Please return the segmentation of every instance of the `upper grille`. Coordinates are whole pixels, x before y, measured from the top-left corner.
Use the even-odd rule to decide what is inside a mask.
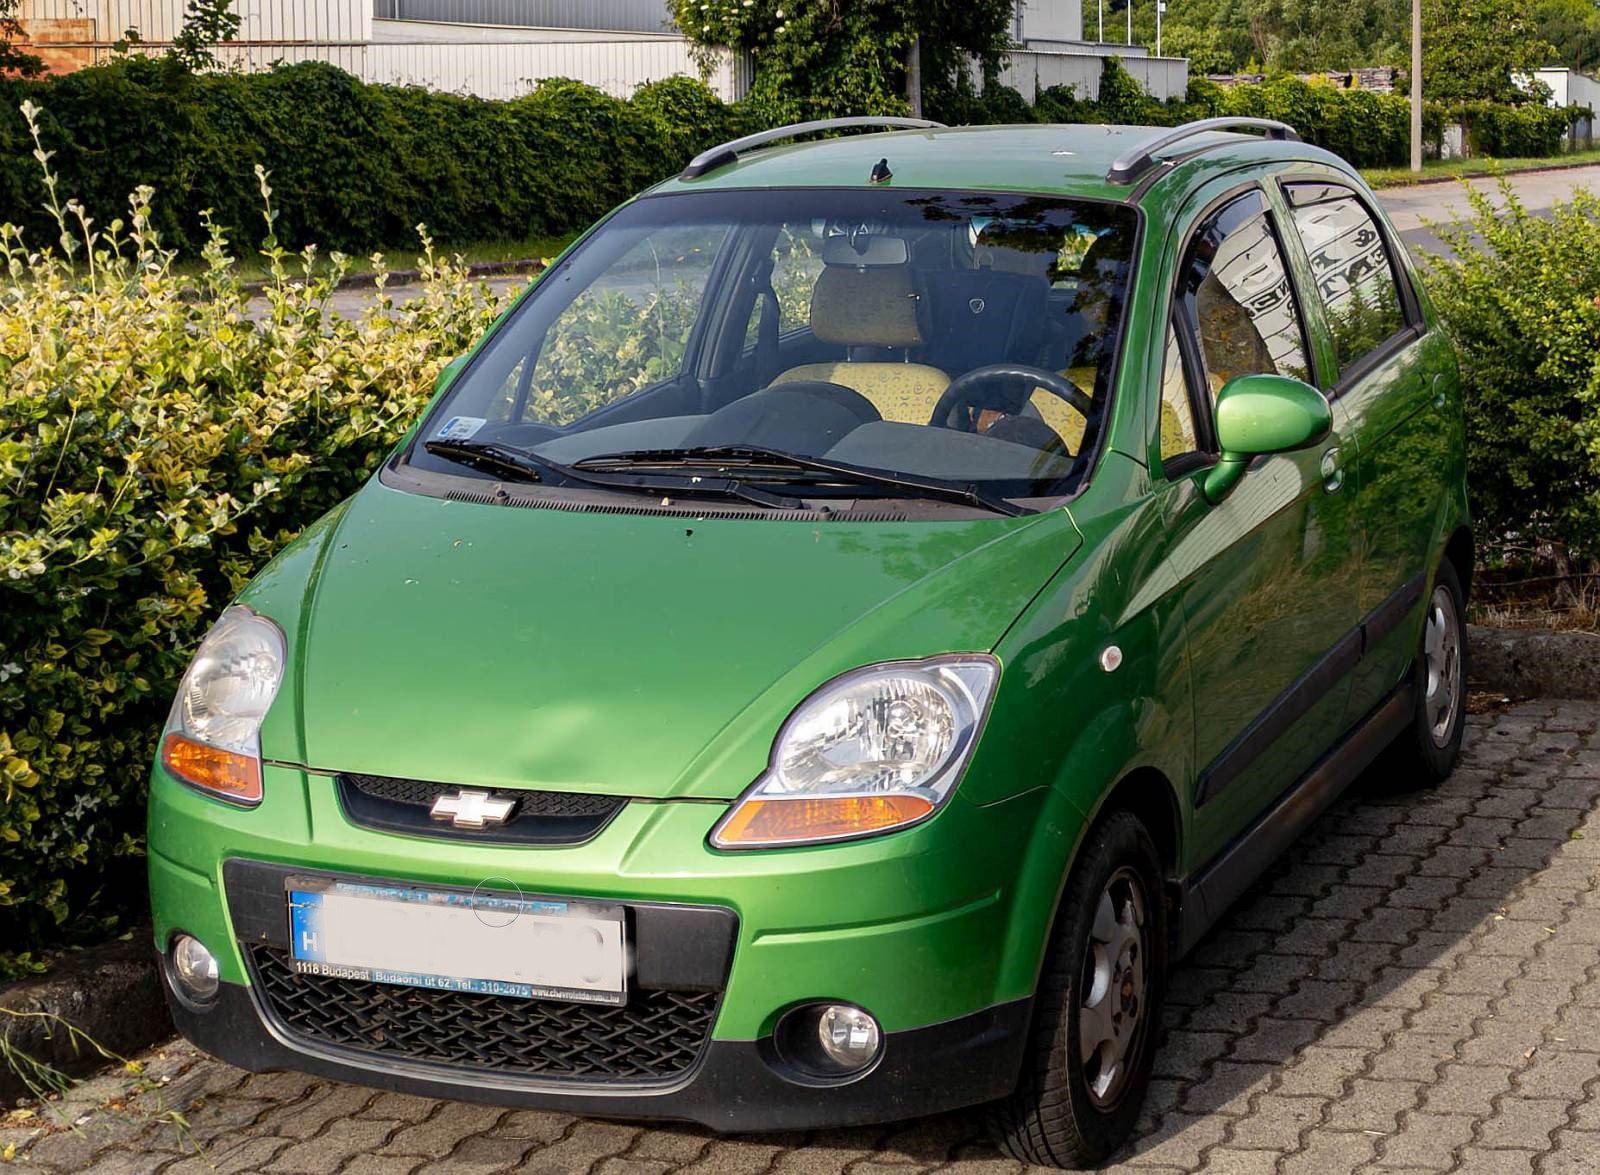
[[[511,816],[505,823],[482,829],[466,829],[430,819],[430,808],[440,795],[461,790],[463,785],[390,777],[348,773],[338,776],[337,788],[346,816],[364,827],[413,835],[452,837],[471,840],[541,844],[578,844],[596,835],[627,802],[626,798],[582,793],[485,788],[494,798],[514,803]]]
[[[380,1055],[521,1075],[551,1081],[661,1082],[680,1076],[695,1066],[707,1041],[720,996],[717,992],[632,991],[625,1006],[616,1007],[443,991],[299,974],[284,951],[251,943],[249,953],[257,992],[280,1027],[293,1035],[320,1043]]]
[[[487,789],[497,798],[517,802],[519,814],[534,816],[579,817],[609,816],[626,801],[612,796],[562,792],[506,789]],[[358,774],[345,774],[340,778],[366,795],[395,802],[428,807],[442,794],[459,790],[462,785]]]

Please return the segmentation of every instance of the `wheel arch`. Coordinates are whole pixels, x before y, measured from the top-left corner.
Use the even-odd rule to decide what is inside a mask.
[[[1475,563],[1475,547],[1472,532],[1466,525],[1461,525],[1451,535],[1445,545],[1444,558],[1450,562],[1455,570],[1462,587],[1464,602],[1469,601],[1471,597],[1473,571]]]

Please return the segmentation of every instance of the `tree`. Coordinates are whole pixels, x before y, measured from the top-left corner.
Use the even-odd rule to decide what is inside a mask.
[[[1575,69],[1590,71],[1600,68],[1600,5],[1594,0],[1541,0],[1532,10],[1533,21],[1540,36],[1554,47],[1556,55],[1551,63],[1557,62]]]
[[[18,48],[17,43],[23,39],[23,29],[17,17],[21,0],[0,0],[0,76],[14,74],[26,77],[39,76],[44,70],[43,60]]]
[[[218,64],[213,48],[219,43],[236,37],[241,25],[241,18],[233,9],[233,0],[189,0],[185,10],[184,24],[174,39],[171,54],[187,68],[197,70],[214,67]]]
[[[992,71],[1008,49],[1013,0],[670,0],[678,28],[690,39],[707,48],[732,48],[751,52],[755,75],[750,98],[768,121],[787,121],[840,115],[905,113],[908,55],[920,37],[921,72],[925,91],[957,87],[972,56]]]
[[[1517,101],[1529,97],[1513,80],[1551,62],[1555,50],[1541,37],[1522,0],[1423,0],[1423,62],[1424,94],[1431,100],[1454,102],[1476,100]]]

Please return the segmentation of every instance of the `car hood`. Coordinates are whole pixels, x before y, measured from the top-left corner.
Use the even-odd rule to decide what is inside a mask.
[[[761,773],[778,726],[800,700],[838,672],[875,661],[990,648],[1081,540],[1064,510],[1015,519],[856,523],[608,514],[449,501],[395,490],[375,481],[276,560],[243,599],[284,626],[290,642],[290,675],[263,730],[263,755],[313,768],[489,786],[525,786],[647,797],[732,798]]]

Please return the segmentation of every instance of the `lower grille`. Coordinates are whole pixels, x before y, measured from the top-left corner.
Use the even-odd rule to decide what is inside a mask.
[[[286,952],[252,943],[248,949],[256,990],[269,1012],[289,1034],[310,1041],[373,1054],[556,1081],[661,1082],[692,1070],[706,1045],[720,996],[718,992],[633,991],[625,1006],[615,1007],[422,989],[297,973]]]

